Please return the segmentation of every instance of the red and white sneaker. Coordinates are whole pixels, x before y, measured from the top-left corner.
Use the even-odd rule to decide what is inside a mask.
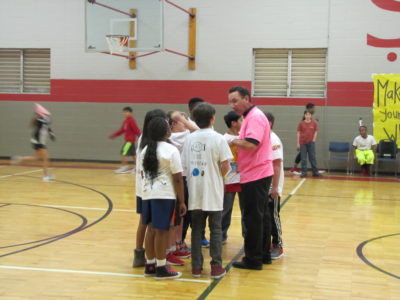
[[[298,168],[292,167],[290,170],[291,173],[295,175],[301,175],[301,170]]]
[[[182,273],[180,272],[176,272],[172,269],[166,266],[159,266],[161,267],[156,267],[156,273],[154,278],[157,280],[175,279],[181,277],[182,275]]]
[[[197,278],[201,277],[202,273],[202,268],[192,268],[192,276],[196,278]]]
[[[211,265],[211,278],[216,279],[218,279],[224,276],[225,276],[226,272],[225,268],[219,265]]]
[[[190,254],[192,253],[181,250],[177,250],[171,253],[176,257],[180,259],[183,258],[188,258],[192,255]]]
[[[271,249],[271,259],[274,260],[279,259],[284,256],[284,252],[282,247],[280,246],[273,246]]]
[[[167,264],[177,266],[183,266],[184,264],[184,262],[178,258],[171,252],[169,253],[168,253],[166,257],[167,263]]]

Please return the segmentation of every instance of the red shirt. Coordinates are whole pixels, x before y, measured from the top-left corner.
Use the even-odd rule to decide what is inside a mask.
[[[297,131],[300,132],[300,136],[299,141],[300,144],[307,144],[313,141],[314,135],[318,130],[318,126],[316,122],[312,120],[309,122],[308,123],[304,120],[298,124]]]
[[[134,143],[135,142],[137,137],[141,136],[141,131],[137,125],[135,120],[133,117],[129,117],[124,120],[124,121],[120,129],[112,134],[109,138],[114,138],[119,136],[124,133],[125,135],[125,141]]]

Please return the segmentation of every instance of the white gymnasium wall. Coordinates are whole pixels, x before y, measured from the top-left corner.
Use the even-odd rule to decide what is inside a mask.
[[[381,48],[367,46],[367,33],[371,34],[377,37],[387,39],[399,38],[400,22],[400,12],[396,12],[384,10],[376,6],[369,0],[331,0],[330,17],[329,55],[328,66],[328,81],[372,81],[371,74],[376,73],[399,73],[399,60],[396,62],[390,62],[386,59],[387,53],[398,50],[399,49]],[[400,9],[400,2],[397,0],[399,9]],[[400,53],[397,54],[400,60]]]
[[[188,71],[186,67],[186,59],[169,53],[163,53],[140,59],[137,70],[129,70],[124,59],[100,54],[84,53],[84,0],[26,0],[10,1],[1,0],[1,11],[3,16],[0,21],[1,31],[1,47],[50,47],[52,51],[52,78],[63,79],[153,79],[222,80],[251,80],[252,48],[263,47],[327,47],[327,34],[328,0],[311,0],[303,1],[293,0],[281,1],[277,0],[232,1],[225,0],[213,1],[175,1],[186,8],[196,7],[198,11],[197,36],[197,71]],[[166,47],[183,52],[187,52],[187,15],[165,3],[165,41]]]
[[[174,0],[185,8],[196,7],[198,11],[197,38],[197,69],[189,72],[186,67],[186,59],[169,53],[163,53],[140,59],[136,70],[129,70],[124,59],[100,54],[84,53],[84,12],[85,0],[0,0],[0,47],[50,47],[52,51],[52,79],[162,79],[179,80],[251,80],[252,48],[288,48],[329,47],[329,81],[370,81],[370,74],[380,72],[391,73],[398,71],[398,64],[386,61],[387,50],[366,46],[366,33],[385,38],[393,38],[397,36],[400,25],[399,13],[382,10],[368,0],[254,0],[250,1],[226,0],[213,1],[209,0]],[[183,52],[187,52],[187,15],[168,4],[165,4],[165,41],[168,48]]]
[[[371,73],[399,73],[399,62],[387,62],[386,54],[399,49],[384,49],[366,46],[367,33],[383,38],[395,38],[399,36],[400,21],[399,13],[382,10],[368,0],[255,0],[248,1],[228,0],[173,0],[185,8],[196,7],[198,12],[197,35],[197,68],[193,71],[187,70],[187,59],[167,53],[163,53],[139,59],[136,71],[129,69],[126,59],[84,52],[84,13],[85,0],[0,0],[0,48],[51,48],[51,79],[113,79],[136,80],[250,81],[252,77],[252,48],[328,48],[328,82],[371,82]],[[119,143],[107,140],[106,136],[120,124],[120,111],[125,103],[82,103],[50,102],[45,104],[54,114],[54,125],[60,140],[51,146],[51,152],[54,158],[118,160]],[[28,96],[18,103],[4,99],[0,103],[0,157],[30,151],[28,122],[32,111],[32,99]],[[318,157],[321,166],[326,166],[326,151],[328,142],[334,140],[349,141],[356,134],[355,125],[360,116],[371,126],[371,109],[367,107],[329,107],[318,107],[321,118],[321,130],[318,144]],[[277,119],[277,130],[285,144],[286,166],[290,166],[295,153],[295,129],[303,109],[302,105],[290,106],[273,105],[262,109],[273,111]],[[165,41],[168,48],[183,52],[187,51],[187,26],[188,16],[170,5],[165,4]],[[147,110],[159,107],[166,109],[173,107],[185,110],[185,104],[167,105],[141,103],[132,105],[139,113],[138,118],[139,124]],[[221,131],[225,130],[221,117],[230,109],[227,105],[217,106],[219,120],[216,128]]]

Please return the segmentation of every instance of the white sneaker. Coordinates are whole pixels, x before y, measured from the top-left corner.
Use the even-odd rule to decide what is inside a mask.
[[[127,166],[123,166],[118,169],[114,171],[114,172],[118,174],[123,174],[131,172],[129,171],[129,167]]]
[[[21,156],[15,155],[17,156],[12,156],[11,159],[10,163],[12,164],[10,165],[16,165],[20,163],[21,161]]]
[[[42,178],[44,182],[49,182],[54,180],[55,178],[55,176],[51,174],[47,174],[49,175],[43,176],[43,178]]]
[[[291,172],[295,175],[301,175],[301,172],[295,171]]]

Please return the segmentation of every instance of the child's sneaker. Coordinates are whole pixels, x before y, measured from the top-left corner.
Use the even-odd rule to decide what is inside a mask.
[[[145,266],[145,261],[146,263],[145,256],[145,250],[143,249],[134,249],[134,258],[132,266],[134,268],[138,267],[142,267]]]
[[[114,172],[118,174],[123,174],[131,172],[129,171],[129,167],[127,166],[123,166],[121,167],[114,171]]]
[[[186,252],[182,250],[177,250],[172,253],[175,257],[176,257],[180,259],[183,258],[188,258],[192,255],[191,254],[190,252]]]
[[[292,167],[290,170],[291,173],[297,172],[301,172],[299,171],[301,170],[295,167]]]
[[[166,257],[167,263],[167,264],[177,266],[183,266],[184,264],[184,262],[178,258],[171,252],[172,253],[168,253]]]
[[[144,278],[145,277],[155,277],[156,275],[156,264],[154,263],[150,263],[152,264],[145,264]]]
[[[180,251],[191,253],[191,248],[186,245],[188,244],[184,243],[183,242],[183,246],[180,247]]]
[[[55,176],[50,174],[43,176],[43,178],[42,178],[44,182],[49,182],[54,180],[55,178]]]
[[[210,247],[210,244],[208,240],[207,239],[203,239],[201,243],[201,244],[203,248],[206,248]]]
[[[219,265],[211,265],[211,278],[216,279],[223,277],[226,273],[226,269]]]
[[[196,278],[202,277],[201,276],[202,272],[202,268],[192,268],[192,276]]]
[[[281,246],[273,246],[271,249],[271,259],[274,260],[278,259],[284,256],[283,249]]]
[[[178,278],[182,276],[182,273],[180,272],[176,272],[170,268],[169,268],[166,266],[162,266],[160,267],[156,267],[156,274],[155,279],[158,280],[174,279]]]

